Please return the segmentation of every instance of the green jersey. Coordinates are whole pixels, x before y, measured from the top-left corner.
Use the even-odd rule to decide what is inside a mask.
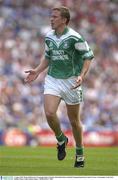
[[[85,40],[83,39],[81,35],[72,29],[70,28],[65,28],[65,29],[63,33],[60,37],[57,36],[54,30],[51,30],[47,35],[45,38],[45,56],[48,61],[49,61],[49,65],[48,74],[53,77],[56,78],[60,79],[64,79],[68,78],[72,76],[78,76],[81,72],[83,66],[84,60],[88,59],[91,60],[94,56],[92,51]]]

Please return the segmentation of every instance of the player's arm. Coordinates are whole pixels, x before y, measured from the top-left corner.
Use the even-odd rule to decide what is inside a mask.
[[[81,85],[89,69],[91,62],[91,61],[94,57],[94,55],[92,51],[85,40],[83,39],[82,38],[80,42],[78,41],[75,45],[75,49],[79,51],[80,53],[81,51],[82,58],[84,62],[83,65],[80,75],[78,76],[76,80],[76,85],[72,88],[74,89]]]
[[[36,72],[39,74],[45,70],[48,66],[49,64],[49,62],[45,57],[44,55],[41,59],[41,61],[39,65],[35,68]]]
[[[24,72],[29,74],[27,76],[25,79],[25,82],[28,83],[29,83],[35,80],[36,78],[37,80],[37,78],[41,72],[42,72],[48,67],[49,63],[49,62],[45,57],[44,55],[41,59],[41,61],[39,65],[34,69],[28,70]]]
[[[80,84],[81,85],[89,69],[91,62],[92,61],[88,59],[84,61],[84,64],[80,75],[77,77],[76,82],[76,86],[73,88],[77,88]]]

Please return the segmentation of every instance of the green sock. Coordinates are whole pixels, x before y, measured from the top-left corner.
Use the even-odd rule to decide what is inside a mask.
[[[83,157],[84,151],[84,147],[76,147],[76,155],[82,155]]]
[[[62,131],[61,133],[58,137],[57,135],[56,138],[58,142],[62,142],[66,140],[66,137],[63,133]]]

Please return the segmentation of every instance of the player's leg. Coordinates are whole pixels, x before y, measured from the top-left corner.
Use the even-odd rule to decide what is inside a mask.
[[[74,105],[70,105],[66,104],[67,108],[67,112],[72,128],[73,135],[75,140],[76,146],[76,156],[75,165],[73,166],[78,167],[82,167],[84,166],[84,162],[83,147],[83,133],[82,124],[80,118],[80,104]]]
[[[76,104],[78,105],[66,105],[67,109],[67,113],[71,124],[74,137],[76,144],[78,147],[82,147],[83,145],[83,136],[82,125],[80,119],[80,104]]]
[[[61,132],[61,130],[58,118],[56,113],[59,105],[60,103],[60,97],[47,94],[45,94],[44,97],[44,107],[47,120],[50,127],[52,129],[56,136],[59,136]]]
[[[63,80],[61,81],[63,94],[63,97],[62,97],[66,104],[67,108],[67,112],[70,122],[71,122],[72,130],[76,145],[76,154],[75,167],[83,167],[84,165],[83,147],[83,133],[82,126],[80,118],[80,104],[83,100],[83,93],[82,88],[80,85],[78,88],[74,89],[71,88],[75,85],[75,77],[72,77],[68,79],[63,81]]]
[[[53,131],[55,134],[56,138],[58,142],[58,158],[59,160],[63,160],[65,158],[66,154],[65,148],[68,141],[67,137],[65,136],[61,130],[60,124],[56,113],[59,105],[60,103],[61,98],[60,97],[48,94],[45,94],[44,97],[44,107],[47,120],[50,127]]]

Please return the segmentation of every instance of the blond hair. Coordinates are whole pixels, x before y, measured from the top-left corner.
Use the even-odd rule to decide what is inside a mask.
[[[68,19],[66,20],[66,24],[68,24],[70,20],[70,13],[68,8],[64,6],[60,6],[62,7],[55,7],[51,10],[54,11],[55,10],[60,11],[61,15],[61,17]]]

